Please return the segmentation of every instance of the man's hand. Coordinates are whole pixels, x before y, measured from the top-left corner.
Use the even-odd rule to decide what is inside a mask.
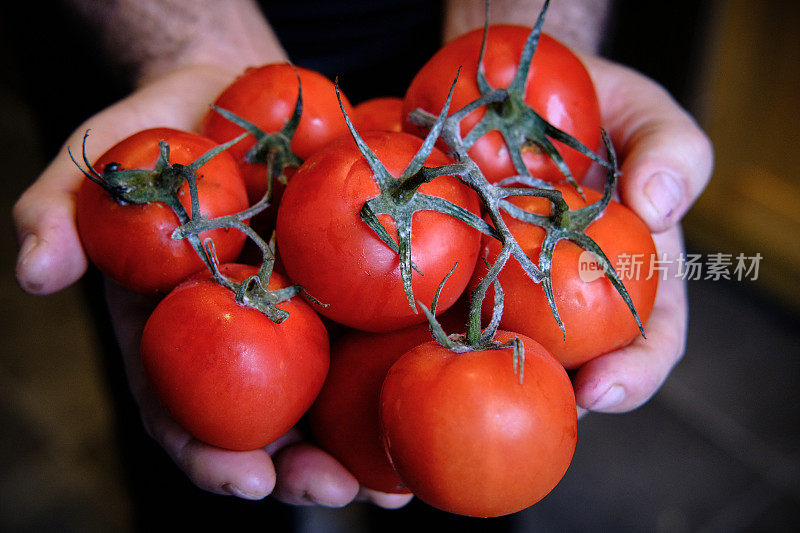
[[[594,411],[621,412],[633,409],[643,404],[655,393],[684,352],[687,323],[686,283],[675,270],[676,260],[684,250],[679,221],[707,185],[713,166],[713,151],[708,139],[688,113],[656,82],[630,69],[594,56],[581,56],[596,85],[604,125],[611,137],[621,162],[620,195],[622,202],[637,212],[654,233],[659,261],[669,268],[660,283],[653,311],[645,327],[646,340],[640,337],[624,348],[597,358],[582,366],[574,379],[577,403],[583,408]]]
[[[682,236],[679,226],[673,226],[669,230],[653,235],[658,255],[655,259],[662,262],[666,272],[654,271],[653,276],[661,276],[653,309],[644,329],[646,338],[638,337],[625,347],[598,357],[581,366],[573,380],[578,407],[591,411],[608,412],[625,412],[641,406],[658,390],[674,366],[683,355],[687,330],[687,303],[685,282],[676,273],[676,260],[683,250]],[[641,275],[649,274],[643,271]]]

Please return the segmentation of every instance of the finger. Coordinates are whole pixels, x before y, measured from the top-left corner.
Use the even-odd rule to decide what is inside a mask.
[[[647,401],[659,388],[671,370],[684,353],[687,323],[687,308],[685,282],[672,272],[667,272],[666,278],[660,282],[653,311],[645,327],[646,339],[640,337],[624,348],[596,358],[583,365],[576,374],[573,383],[578,405],[590,411],[609,412],[624,412],[634,409]],[[655,237],[658,250],[675,259],[682,248],[680,230],[676,227]]]
[[[131,391],[140,409],[140,415],[145,429],[195,485],[212,493],[233,495],[248,499],[261,499],[270,494],[275,484],[275,470],[267,450],[262,449],[245,452],[224,450],[201,442],[193,438],[172,419],[157,400],[148,386],[139,355],[139,340],[148,316],[157,303],[157,299],[151,296],[134,293],[105,278],[105,291],[115,335],[118,341]]]
[[[252,500],[262,499],[271,493],[275,484],[276,476],[272,461],[265,450],[239,451],[224,450],[201,442],[192,437],[168,416],[161,406],[156,403],[151,396],[140,400],[141,414],[144,425],[151,436],[196,486],[211,493],[230,495]]]
[[[27,292],[35,294],[50,294],[70,285],[82,276],[88,265],[75,224],[75,202],[77,191],[82,180],[86,179],[67,154],[68,147],[76,154],[80,154],[85,131],[94,128],[86,147],[87,158],[91,161],[97,158],[103,148],[109,147],[125,136],[127,130],[120,130],[120,124],[130,123],[126,118],[127,101],[123,101],[99,114],[82,125],[69,137],[57,156],[36,181],[20,197],[13,208],[12,216],[20,248],[16,268],[16,274],[19,285]]]
[[[413,494],[398,494],[379,492],[362,486],[355,500],[368,502],[383,508],[390,509],[395,509],[400,508],[408,504],[413,498]]]
[[[282,448],[274,457],[277,475],[277,482],[273,493],[276,499],[292,505],[320,505],[328,507],[343,507],[354,500],[359,490],[359,483],[341,464],[323,450],[306,443],[299,443]]]
[[[76,155],[80,153],[85,130],[92,129],[87,145],[87,157],[92,162],[105,150],[134,132],[151,127],[164,126],[182,129],[193,129],[207,110],[208,105],[231,78],[233,74],[218,68],[194,67],[172,74],[155,82],[94,116],[82,125],[70,136],[53,161],[31,187],[21,195],[12,212],[19,248],[16,270],[17,281],[24,291],[36,294],[49,294],[70,285],[82,276],[88,265],[75,225],[75,199],[79,185],[85,177],[68,156],[67,147],[71,148]]]
[[[87,268],[87,261],[75,229],[74,194],[69,188],[55,187],[50,188],[43,182],[37,182],[18,199],[12,211],[12,216],[18,241],[19,249],[16,266],[16,276],[21,289],[32,294],[51,294],[71,284],[81,277]]]
[[[302,441],[303,437],[299,431],[295,428],[293,428],[273,442],[269,444],[264,448],[271,457],[278,453],[281,449]]]
[[[678,222],[707,185],[713,168],[713,148],[708,138],[688,112],[678,105],[668,92],[654,81],[628,68],[597,58],[585,57],[585,61],[594,79],[600,103],[604,126],[608,130],[622,163],[621,168],[620,194],[623,201],[643,218],[653,232],[663,231]]]

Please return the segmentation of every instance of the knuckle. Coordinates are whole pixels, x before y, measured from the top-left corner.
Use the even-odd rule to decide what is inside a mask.
[[[696,123],[692,123],[690,127],[686,127],[680,137],[680,146],[684,154],[685,159],[689,169],[694,170],[699,179],[697,185],[702,185],[706,183],[710,177],[714,159],[714,150],[712,142],[710,138]]]

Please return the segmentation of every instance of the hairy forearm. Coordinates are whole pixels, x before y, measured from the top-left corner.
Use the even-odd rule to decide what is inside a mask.
[[[543,30],[577,51],[598,52],[610,7],[610,0],[553,0],[550,4]],[[485,0],[445,0],[445,18],[443,34],[445,41],[484,24]],[[490,23],[507,23],[533,26],[545,0],[495,0],[491,2]]]
[[[63,0],[68,4],[97,31],[101,44],[114,62],[128,69],[134,82],[140,84],[174,70],[195,65],[214,64],[237,72],[248,66],[284,60],[286,54],[257,6],[252,0]]]

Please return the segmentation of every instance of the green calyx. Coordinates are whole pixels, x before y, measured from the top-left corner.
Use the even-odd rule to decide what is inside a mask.
[[[244,156],[244,160],[249,163],[267,165],[268,175],[285,185],[287,181],[285,170],[288,166],[299,167],[303,162],[290,148],[291,143],[301,119],[303,107],[302,98],[302,85],[298,71],[295,69],[298,85],[298,94],[292,114],[279,132],[267,133],[251,122],[225,109],[212,105],[211,108],[226,119],[239,126],[254,137],[255,143]]]
[[[86,143],[89,133],[88,129],[84,135],[82,146],[82,157],[85,169],[77,162],[68,147],[68,153],[73,162],[87,178],[105,189],[115,201],[121,204],[143,204],[155,202],[162,202],[171,208],[182,225],[192,220],[181,202],[179,195],[180,188],[185,182],[189,182],[193,213],[199,216],[199,202],[197,198],[196,180],[200,168],[216,156],[248,135],[245,133],[230,141],[212,148],[188,165],[170,163],[170,150],[167,142],[159,141],[159,156],[153,169],[135,169],[129,170],[121,169],[117,163],[108,164],[101,174],[93,168],[86,155]],[[195,234],[189,238],[190,243],[206,265],[210,266],[212,260]]]
[[[238,283],[225,276],[220,270],[211,239],[207,239],[202,245],[202,256],[207,257],[206,263],[216,282],[234,292],[236,301],[240,304],[257,310],[278,325],[289,317],[288,312],[276,306],[303,292],[313,304],[325,306],[306,293],[298,284],[272,291],[268,287],[275,263],[275,251],[274,238],[267,242],[246,222],[268,207],[272,191],[272,179],[268,176],[268,188],[264,195],[256,204],[241,212],[209,219],[201,213],[195,180],[189,182],[192,204],[192,217],[181,226],[175,229],[172,234],[173,239],[187,239],[199,242],[199,233],[221,228],[232,228],[242,232],[257,245],[262,255],[262,262],[256,274]]]
[[[536,22],[524,46],[514,78],[504,93],[505,98],[486,104],[484,115],[463,140],[464,146],[469,148],[489,131],[499,131],[503,137],[506,144],[516,172],[543,186],[544,182],[531,177],[523,158],[523,150],[533,148],[545,153],[556,165],[567,181],[580,192],[580,188],[553,142],[557,141],[576,150],[601,165],[607,166],[607,162],[603,160],[578,140],[548,122],[525,102],[524,96],[531,62],[537,47],[545,17],[549,4],[549,0],[544,4]],[[489,28],[489,4],[487,0],[484,33],[478,61],[477,82],[481,95],[485,96],[496,90],[491,87],[486,78],[483,64]]]
[[[357,132],[343,106],[337,82],[335,86],[341,109],[349,130],[359,149],[372,170],[373,177],[380,190],[379,194],[365,203],[360,212],[361,218],[383,242],[399,255],[402,283],[410,306],[416,313],[416,308],[412,285],[412,269],[423,275],[412,261],[411,239],[413,214],[422,210],[436,211],[453,217],[485,233],[493,234],[492,227],[477,215],[445,199],[424,194],[419,191],[420,186],[431,181],[437,177],[447,174],[449,167],[436,169],[425,167],[424,163],[432,151],[444,122],[452,95],[452,87],[445,105],[419,150],[399,178],[394,178]],[[382,214],[389,215],[395,224],[399,236],[396,242],[377,217]]]
[[[211,239],[206,239],[204,245],[207,255],[212,258],[209,268],[216,282],[234,293],[235,301],[241,305],[252,308],[262,313],[274,323],[279,324],[289,318],[288,311],[278,308],[278,304],[286,301],[302,293],[313,303],[324,306],[308,294],[297,284],[274,290],[268,288],[275,261],[274,239],[268,243],[246,224],[240,213],[214,219],[196,219],[174,231],[172,237],[178,239],[196,236],[198,232],[225,227],[235,228],[246,233],[258,245],[262,252],[262,263],[257,273],[238,283],[225,276],[219,268]]]
[[[515,219],[542,227],[546,232],[539,255],[539,267],[543,274],[542,284],[549,306],[564,336],[566,332],[555,304],[551,275],[552,259],[556,244],[562,240],[569,240],[592,254],[602,268],[606,276],[626,303],[637,323],[640,333],[644,336],[643,325],[630,296],[621,279],[615,270],[611,262],[599,246],[585,232],[589,225],[601,217],[612,198],[617,186],[619,174],[617,158],[611,142],[606,132],[602,130],[602,136],[609,160],[609,167],[602,197],[596,202],[582,208],[571,210],[563,202],[552,202],[550,215],[546,216],[530,213],[505,200],[499,206],[509,215]],[[512,178],[503,182],[505,184],[517,179]]]
[[[290,144],[299,122],[302,106],[299,98],[292,116],[280,131],[272,133],[265,133],[254,124],[226,110],[213,105],[211,108],[228,120],[238,125],[244,129],[256,139],[255,143],[245,155],[244,160],[249,163],[267,165],[268,175],[273,177],[283,184],[287,182],[285,169],[290,166],[299,167],[303,161],[291,151]]]
[[[77,162],[68,147],[68,153],[73,162],[87,178],[104,188],[114,200],[122,204],[132,203],[139,204],[157,202],[162,202],[173,208],[181,221],[186,220],[187,216],[178,199],[178,191],[184,183],[198,174],[199,169],[214,157],[245,137],[244,134],[229,142],[213,148],[188,165],[170,163],[170,147],[164,140],[159,142],[159,156],[153,169],[121,169],[118,163],[107,164],[101,175],[89,162],[86,153],[86,143],[89,133],[88,129],[84,135],[82,146],[82,157],[85,169]]]

